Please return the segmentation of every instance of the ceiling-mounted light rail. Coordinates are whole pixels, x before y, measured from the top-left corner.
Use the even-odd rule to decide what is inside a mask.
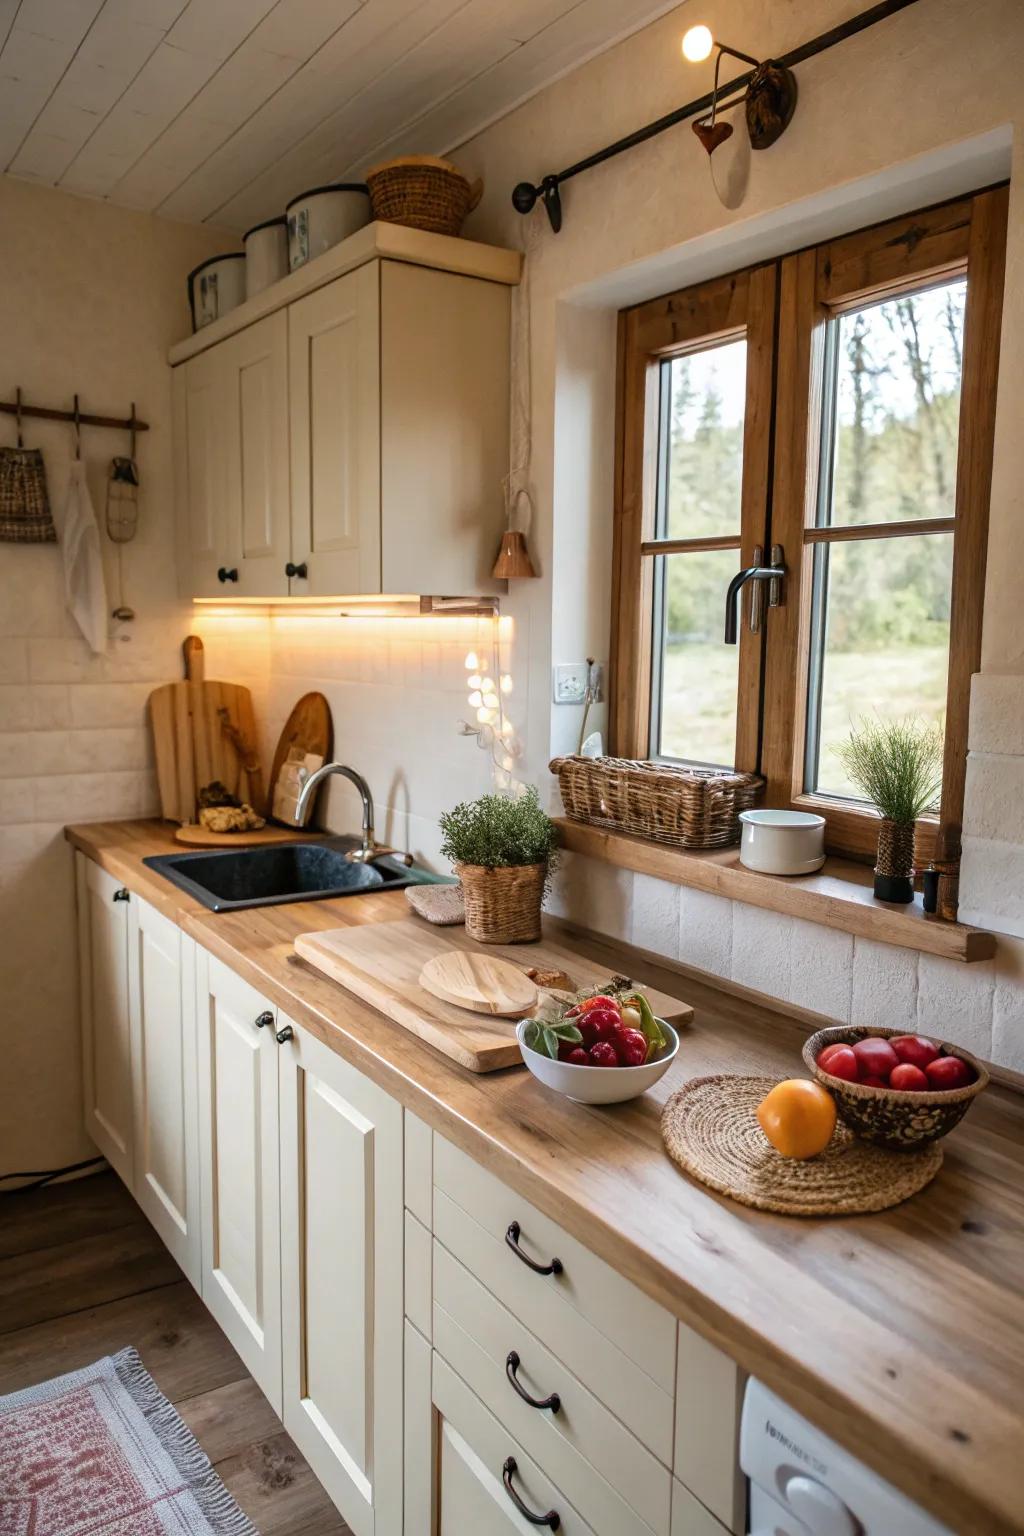
[[[667,114],[557,173],[548,174],[536,185],[527,181],[520,182],[512,192],[512,204],[523,216],[532,211],[539,199],[544,205],[552,230],[556,233],[562,228],[563,216],[560,188],[567,180],[651,139],[682,122],[708,113],[715,103],[716,96],[714,90]],[[881,22],[914,4],[918,0],[881,0],[877,4],[771,62],[780,69],[788,70]],[[728,97],[749,87],[759,70],[752,69],[718,88],[718,97]]]

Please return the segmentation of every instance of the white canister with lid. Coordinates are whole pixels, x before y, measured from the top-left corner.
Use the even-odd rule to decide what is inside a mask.
[[[221,318],[244,301],[246,296],[245,285],[246,258],[242,251],[208,259],[193,270],[188,277],[188,292],[194,332]]]
[[[287,274],[289,269],[287,219],[283,215],[265,221],[246,232],[244,239],[246,266],[246,297],[250,299]]]
[[[290,270],[295,270],[366,225],[370,221],[371,211],[369,192],[364,184],[352,183],[314,188],[291,200],[286,211]]]
[[[818,814],[777,809],[746,810],[740,814],[741,830],[740,862],[747,867],[763,873],[792,876],[812,873],[820,869],[825,861],[824,840],[825,818]]]

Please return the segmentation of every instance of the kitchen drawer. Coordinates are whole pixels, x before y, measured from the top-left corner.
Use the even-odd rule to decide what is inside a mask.
[[[595,1536],[591,1528],[544,1473],[435,1351],[432,1357],[432,1400],[438,1415],[437,1536],[520,1536],[531,1528],[515,1508],[501,1478],[507,1459],[514,1459],[513,1487],[528,1509],[538,1515],[557,1512],[559,1536]]]
[[[671,1474],[592,1393],[445,1249],[434,1242],[434,1346],[601,1536],[670,1536]],[[508,1376],[506,1363],[511,1349],[519,1356],[518,1378],[524,1390],[539,1398],[555,1390],[561,1398],[557,1412],[533,1407],[518,1395]]]
[[[729,1530],[716,1519],[677,1479],[673,1479],[671,1536],[730,1536]]]
[[[439,1137],[434,1138],[434,1234],[516,1317],[527,1321],[532,1333],[552,1350],[606,1406],[612,1409],[666,1466],[671,1466],[676,1337],[676,1320],[532,1206]],[[518,1221],[522,1252],[541,1261],[561,1259],[561,1274],[537,1275],[506,1243],[506,1230]]]
[[[407,1209],[404,1214],[405,1232],[404,1260],[405,1296],[405,1314],[428,1340],[431,1336],[431,1294],[432,1240],[428,1231]]]

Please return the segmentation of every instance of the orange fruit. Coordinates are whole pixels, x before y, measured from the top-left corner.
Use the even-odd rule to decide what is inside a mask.
[[[773,1146],[785,1157],[797,1159],[812,1158],[824,1150],[832,1139],[837,1117],[835,1103],[830,1093],[819,1084],[806,1079],[794,1079],[781,1082],[772,1088],[757,1108],[756,1115],[762,1130]]]

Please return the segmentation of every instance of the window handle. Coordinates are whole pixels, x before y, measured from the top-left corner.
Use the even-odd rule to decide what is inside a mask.
[[[768,603],[770,607],[778,607],[782,600],[782,584],[786,571],[783,549],[781,545],[773,545],[771,551],[771,563],[767,566],[756,564],[742,569],[732,578],[727,591],[724,640],[726,644],[736,644],[738,637],[738,601],[741,590],[748,582],[768,583]],[[753,629],[753,608],[751,626]]]

